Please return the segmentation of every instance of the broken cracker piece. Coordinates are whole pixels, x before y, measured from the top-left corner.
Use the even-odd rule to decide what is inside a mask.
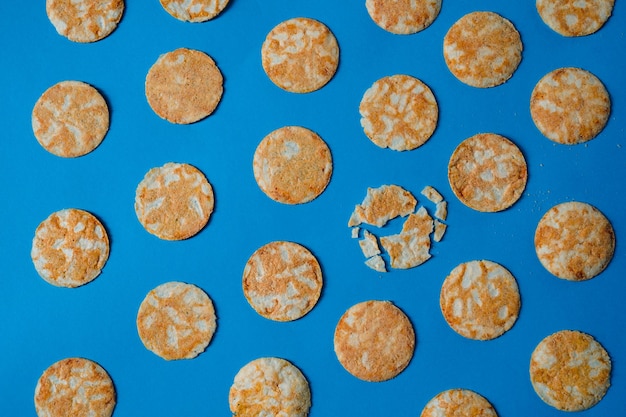
[[[359,227],[353,227],[351,230],[351,236],[353,239],[357,239],[359,237],[360,229]]]
[[[359,244],[364,255],[367,258],[377,255],[381,253],[377,241],[376,236],[364,229],[364,238],[359,241]]]
[[[442,201],[436,204],[436,206],[435,217],[441,220],[446,220],[447,218],[447,203],[446,201]]]
[[[415,197],[408,191],[397,185],[383,185],[378,188],[368,188],[367,195],[361,204],[356,206],[347,225],[351,227],[364,223],[380,227],[384,226],[388,221],[399,216],[403,217],[413,212],[417,204]]]
[[[434,233],[433,240],[436,242],[440,242],[442,239],[444,235],[447,228],[447,225],[443,223],[438,220],[434,220]]]
[[[434,225],[433,220],[428,214],[424,207],[420,207],[418,211],[408,217],[403,226],[401,233],[380,238],[382,246],[386,250],[390,257],[392,267],[399,269],[407,269],[412,268],[421,264],[428,260],[431,256],[429,252],[431,244],[430,235],[433,231]]]
[[[433,187],[429,185],[427,185],[421,192],[421,194],[425,196],[427,199],[436,204],[437,204],[443,201],[443,198],[441,194]]]
[[[365,265],[366,265],[370,268],[378,272],[387,272],[383,258],[379,255],[375,255],[365,261]]]

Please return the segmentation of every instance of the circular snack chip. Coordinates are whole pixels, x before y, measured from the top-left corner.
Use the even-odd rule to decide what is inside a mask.
[[[31,257],[38,274],[46,281],[54,286],[73,288],[89,283],[97,277],[108,260],[109,252],[109,240],[105,229],[99,220],[91,214],[85,211],[77,209],[65,209],[53,213],[37,227],[32,244]]]
[[[387,31],[396,34],[412,34],[420,31],[431,25],[440,12],[441,6],[441,0],[420,0],[416,1],[408,0],[366,0],[366,7],[369,14],[372,19],[378,26]]]
[[[394,75],[379,79],[365,92],[360,104],[359,109],[361,116],[361,125],[369,139],[381,148],[389,148],[397,151],[412,150],[424,144],[432,135],[436,127],[438,119],[438,107],[435,97],[428,86],[416,78],[406,75]]]
[[[162,6],[170,15],[179,20],[190,22],[204,22],[212,19],[222,12],[229,2],[229,0],[159,0]]]
[[[580,281],[590,279],[601,273],[612,259],[615,247],[615,234],[610,222],[598,209],[588,204],[579,202],[567,202],[556,205],[546,212],[539,222],[535,233],[534,242],[536,253],[542,265],[551,273],[560,278],[573,281]]]
[[[483,212],[494,212],[501,211],[513,205],[521,196],[525,188],[527,180],[527,165],[523,155],[517,146],[505,137],[491,133],[484,133],[472,136],[459,144],[450,158],[448,168],[448,177],[450,185],[454,193],[461,202],[472,209]]]
[[[513,75],[521,60],[523,46],[518,32],[510,21],[493,12],[473,12],[462,17],[450,28],[444,38],[444,46],[443,51],[446,64],[455,77],[465,84],[475,87],[484,88],[493,87],[504,83]]]
[[[98,364],[90,360],[81,358],[67,358],[53,364],[45,370],[38,380],[35,390],[34,400],[36,412],[39,417],[57,417],[78,416],[111,417],[116,404],[116,394],[114,385],[108,373]]]
[[[443,283],[440,296],[440,307],[446,321],[454,331],[467,338],[478,340],[489,340],[498,337],[511,328],[517,319],[520,307],[520,296],[517,282],[510,272],[500,265],[491,261],[483,260],[463,263],[454,268]]]
[[[243,274],[243,289],[246,299],[258,314],[269,319],[282,322],[295,320],[307,314],[316,304],[320,296],[323,283],[321,269],[317,260],[308,249],[296,243],[283,241],[276,241],[267,244],[256,250],[246,263]]]
[[[142,226],[150,233],[164,240],[182,240],[193,236],[203,229],[212,214],[214,206],[214,197],[212,187],[201,171],[189,164],[169,162],[162,166],[150,169],[138,186],[136,191],[135,204],[135,212]]]
[[[609,94],[600,80],[595,76],[587,71],[577,68],[566,67],[557,69],[545,75],[533,89],[530,102],[530,110],[532,118],[536,126],[545,137],[557,143],[570,145],[586,142],[597,136],[604,128],[609,118],[611,105]]]
[[[54,85],[45,91],[37,101],[32,112],[32,127],[35,137],[43,148],[55,155],[68,158],[82,156],[94,150],[103,140],[109,128],[109,111],[105,100],[95,88],[85,83],[78,81],[64,81]]]
[[[176,124],[190,124],[198,121],[212,114],[220,101],[223,93],[223,76],[213,59],[203,52],[184,48],[178,49],[161,55],[149,70],[145,83],[145,92],[148,103],[154,112],[162,118]]]
[[[356,304],[348,309],[341,317],[336,327],[334,335],[334,350],[341,365],[350,373],[359,379],[371,382],[381,382],[395,377],[407,367],[414,353],[416,339],[414,329],[407,316],[398,308],[390,302],[371,300]]]
[[[276,416],[295,417],[307,417],[311,404],[311,395],[308,382],[300,370],[288,361],[280,358],[270,357],[264,357],[253,360],[239,370],[229,391],[229,403],[231,412],[238,417]]]
[[[305,128],[296,126],[288,126],[276,130],[267,135],[260,143],[255,152],[253,162],[253,168],[255,179],[261,190],[269,197],[278,202],[288,204],[299,204],[308,202],[316,198],[323,192],[330,180],[332,172],[332,160],[330,150],[324,141],[315,133]]]
[[[139,335],[142,342],[146,348],[162,358],[168,360],[191,359],[203,352],[209,344],[216,329],[216,316],[212,301],[206,293],[194,285],[180,282],[168,282],[158,286],[149,292],[140,305],[136,321]]]
[[[279,87],[287,91],[297,93],[305,93],[317,90],[327,84],[334,75],[338,66],[339,58],[339,49],[336,39],[330,30],[322,23],[309,18],[293,18],[280,23],[269,32],[262,46],[261,53],[263,69],[272,82]]]
[[[483,397],[475,392],[465,389],[449,389],[438,394],[428,402],[419,417],[498,417],[491,403]]]
[[[63,36],[74,42],[87,43],[94,42],[103,39],[114,31],[122,17],[124,9],[124,0],[46,0],[46,12],[50,21],[53,25],[58,33]]]
[[[544,23],[557,33],[567,37],[573,37],[584,36],[592,34],[599,30],[611,16],[614,4],[614,0],[587,0],[583,1],[575,0],[536,0],[536,7],[539,14]]]
[[[610,386],[611,360],[605,349],[590,335],[577,331],[563,330],[546,337],[538,345],[532,353],[530,364],[530,377],[534,390],[544,402],[562,411],[580,411],[590,408],[601,400]]]

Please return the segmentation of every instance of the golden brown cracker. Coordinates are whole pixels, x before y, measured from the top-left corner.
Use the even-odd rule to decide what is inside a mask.
[[[98,41],[106,37],[115,30],[122,17],[124,9],[124,0],[46,0],[46,12],[50,21],[53,25],[58,33],[74,42],[87,43]]]
[[[170,15],[179,20],[189,22],[204,22],[212,19],[222,12],[228,4],[230,0],[159,0],[162,6]]]
[[[366,8],[371,18],[378,26],[391,33],[398,34],[413,34],[423,30],[432,24],[440,12],[441,6],[441,0],[366,0]]]
[[[382,227],[390,220],[399,216],[406,216],[414,211],[417,204],[417,200],[410,192],[399,186],[395,185],[383,185],[376,188],[368,188],[366,196],[361,204],[357,205],[348,222],[348,227],[357,226],[363,223]]]
[[[465,389],[449,389],[438,394],[428,402],[419,417],[497,417],[495,410],[486,398],[475,392]]]
[[[604,25],[611,15],[615,0],[536,0],[536,6],[537,10],[544,23],[556,32],[564,36],[571,37],[585,36],[595,33]]]
[[[415,267],[427,261],[431,257],[430,252],[431,243],[430,236],[434,228],[433,220],[429,215],[424,207],[420,207],[417,212],[409,215],[403,225],[402,231],[398,234],[380,237],[381,244],[389,256],[392,267],[398,269],[407,269]]]

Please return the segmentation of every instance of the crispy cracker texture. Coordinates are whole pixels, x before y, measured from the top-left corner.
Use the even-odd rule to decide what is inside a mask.
[[[586,0],[582,2],[579,0],[536,0],[536,6],[537,10],[544,23],[557,33],[567,37],[574,37],[590,35],[596,32],[604,25],[611,15],[615,1],[613,0]]]
[[[495,410],[486,398],[475,392],[465,389],[459,389],[457,388],[444,391],[438,394],[428,402],[419,417],[497,417]]]
[[[82,43],[88,43],[95,42],[104,38],[111,34],[116,28],[122,17],[125,5],[123,0],[46,0],[46,12],[50,21],[53,25],[58,33],[72,41]]]
[[[159,0],[162,6],[170,15],[179,20],[189,22],[204,22],[213,19],[225,9],[229,2],[229,0]]]
[[[412,34],[422,31],[432,24],[440,12],[441,6],[441,0],[366,0],[365,4],[369,15],[376,24],[383,29],[391,33],[403,35]]]

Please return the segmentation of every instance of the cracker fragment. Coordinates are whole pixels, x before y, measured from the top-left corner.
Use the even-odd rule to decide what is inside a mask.
[[[111,34],[116,28],[122,17],[124,9],[124,0],[46,0],[46,12],[49,19],[59,34],[74,42],[87,43],[95,42],[104,38]]]
[[[159,0],[162,6],[170,15],[179,20],[189,22],[204,22],[212,19],[222,12],[228,4],[230,0]]]
[[[557,33],[567,37],[576,37],[589,35],[595,33],[604,25],[611,15],[614,5],[614,0],[587,0],[583,1],[575,0],[536,0],[536,6],[537,10],[544,23]]]
[[[465,389],[449,389],[438,394],[428,402],[419,417],[497,417],[495,410],[486,398],[475,392]]]
[[[435,242],[439,242],[442,240],[445,233],[447,229],[447,225],[443,223],[438,220],[434,220],[434,232],[433,239]]]
[[[417,200],[410,192],[399,186],[395,185],[383,185],[377,188],[368,188],[366,196],[362,203],[356,206],[354,211],[349,219],[348,226],[356,226],[362,223],[382,227],[390,220],[400,216],[404,217],[413,212],[417,204]]]
[[[360,234],[360,228],[358,227],[353,227],[351,230],[351,237],[354,239],[358,239]]]
[[[445,221],[447,218],[448,211],[447,208],[447,203],[446,201],[442,201],[438,203],[437,202],[436,207],[435,216],[437,219]]]
[[[403,226],[401,233],[395,235],[385,236],[380,238],[381,245],[389,255],[392,267],[399,269],[408,269],[420,265],[430,259],[430,250],[431,244],[430,235],[433,231],[434,225],[433,220],[428,214],[424,207],[420,207],[418,211],[409,215]]]
[[[433,203],[438,204],[442,202],[443,198],[441,194],[433,187],[429,185],[427,185],[422,189],[421,194],[425,196],[427,199]]]
[[[380,255],[375,255],[365,261],[366,266],[378,272],[383,272],[381,273],[387,272],[387,271],[384,260]]]
[[[420,0],[416,1],[406,0],[366,0],[366,7],[369,15],[376,24],[383,29],[391,33],[398,34],[413,34],[423,30],[432,24],[440,12],[441,6],[441,0]]]
[[[376,236],[368,231],[364,229],[364,239],[359,240],[359,244],[364,255],[367,258],[377,255],[381,253],[378,244]]]

